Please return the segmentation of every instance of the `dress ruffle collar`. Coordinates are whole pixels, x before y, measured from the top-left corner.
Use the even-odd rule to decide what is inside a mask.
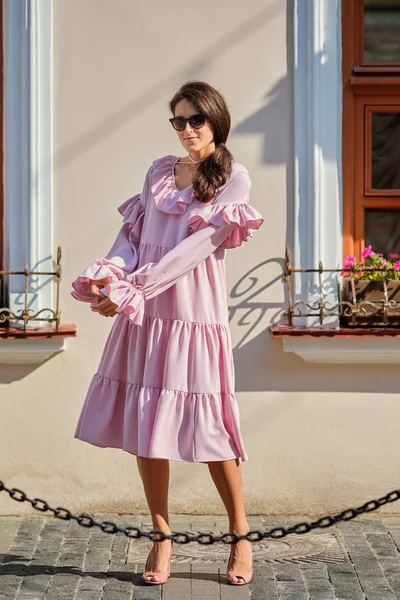
[[[153,169],[151,175],[151,191],[154,197],[157,208],[161,211],[170,214],[184,214],[189,206],[195,198],[192,185],[180,190],[176,187],[174,176],[174,165],[181,158],[173,155],[168,155],[159,159],[153,163]]]

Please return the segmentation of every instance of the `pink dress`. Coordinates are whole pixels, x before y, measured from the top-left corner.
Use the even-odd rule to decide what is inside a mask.
[[[236,458],[244,461],[248,459],[241,436],[238,406],[234,391],[235,379],[231,337],[228,319],[225,262],[226,249],[242,246],[264,222],[263,217],[249,205],[250,179],[246,168],[235,162],[228,180],[211,202],[204,204],[195,198],[192,185],[180,191],[175,185],[174,166],[179,157],[169,154],[153,162],[147,173],[142,192],[125,201],[118,209],[123,216],[123,225],[111,249],[104,258],[99,258],[73,282],[73,298],[91,303],[89,281],[108,277],[108,283],[101,291],[118,305],[116,317],[106,342],[98,368],[91,381],[74,436],[95,446],[119,448],[139,456],[191,462],[221,461]]]

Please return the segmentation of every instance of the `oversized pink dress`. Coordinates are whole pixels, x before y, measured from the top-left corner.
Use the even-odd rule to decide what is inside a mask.
[[[250,179],[247,169],[235,161],[228,180],[209,203],[205,204],[195,198],[192,185],[180,191],[175,185],[174,166],[179,156],[168,155],[154,161],[147,173],[142,192],[125,201],[118,209],[123,216],[123,224],[111,249],[105,257],[99,258],[73,282],[73,298],[91,303],[89,281],[108,278],[108,284],[100,290],[118,305],[116,316],[106,342],[97,371],[92,378],[76,428],[75,437],[96,446],[118,448],[141,456],[191,462],[221,461],[236,458],[244,461],[248,459],[241,436],[238,405],[235,396],[235,375],[228,315],[225,266],[225,250],[241,246],[265,220],[249,203]]]

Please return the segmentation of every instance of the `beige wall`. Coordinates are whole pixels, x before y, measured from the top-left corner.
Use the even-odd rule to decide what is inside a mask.
[[[0,367],[1,397],[0,476],[7,484],[76,511],[147,512],[134,457],[119,450],[98,448],[74,439],[74,431],[90,378],[96,369],[111,322],[98,316],[70,296],[70,282],[89,264],[108,249],[121,223],[115,207],[141,188],[146,169],[156,157],[182,150],[168,122],[167,101],[186,79],[201,78],[218,87],[227,97],[233,120],[230,146],[237,160],[247,165],[253,180],[252,205],[266,217],[263,227],[247,245],[227,253],[229,306],[236,309],[230,325],[235,347],[236,385],[244,439],[250,460],[242,465],[248,514],[319,514],[357,505],[398,487],[400,397],[397,393],[397,367],[313,366],[283,352],[280,342],[272,340],[267,326],[282,316],[283,288],[279,279],[285,243],[291,240],[293,226],[292,177],[292,28],[284,0],[254,0],[244,5],[242,0],[205,0],[201,3],[134,2],[127,0],[54,0],[54,246],[62,245],[64,277],[62,289],[63,323],[77,323],[78,337],[67,342],[67,350],[38,367]],[[170,512],[222,512],[223,507],[204,464],[171,463]],[[29,509],[1,494],[0,514],[16,514]],[[250,277],[258,278],[249,292]],[[400,510],[395,504],[385,510]]]

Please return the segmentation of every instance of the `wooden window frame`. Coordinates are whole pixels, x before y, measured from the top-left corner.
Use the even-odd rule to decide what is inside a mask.
[[[392,196],[397,197],[400,193],[400,188],[386,189],[382,195],[382,188],[372,188],[372,124],[373,114],[377,112],[381,114],[386,113],[391,114],[400,112],[399,97],[393,96],[385,96],[385,104],[383,105],[381,96],[369,96],[368,100],[373,103],[364,106],[364,159],[365,163],[364,182],[364,194],[366,198],[380,198],[385,199]],[[361,109],[355,114],[361,113]],[[358,99],[363,98],[358,96]]]
[[[343,96],[342,128],[343,134],[342,143],[343,211],[343,256],[354,254],[358,259],[364,246],[364,210],[368,208],[400,210],[400,190],[371,190],[367,191],[366,183],[370,175],[370,169],[366,167],[367,163],[365,155],[366,147],[371,146],[370,131],[366,129],[366,115],[373,105],[378,113],[380,107],[384,113],[391,107],[393,112],[400,111],[400,63],[363,63],[364,49],[363,23],[364,11],[364,0],[342,0],[342,74]]]

